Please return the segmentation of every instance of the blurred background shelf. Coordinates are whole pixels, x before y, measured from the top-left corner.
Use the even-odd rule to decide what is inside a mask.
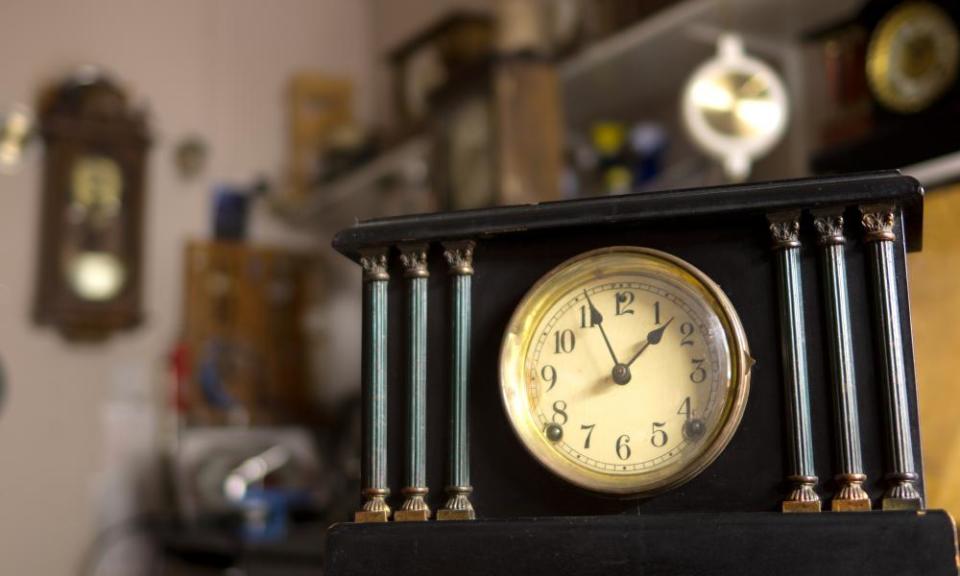
[[[810,70],[805,61],[804,36],[810,32],[849,18],[862,3],[855,0],[792,2],[788,0],[689,0],[675,3],[607,38],[586,46],[578,53],[560,63],[559,70],[564,106],[564,120],[572,138],[587,139],[591,125],[599,119],[616,119],[626,123],[653,122],[664,127],[670,139],[663,173],[654,181],[646,184],[636,191],[719,184],[724,178],[713,162],[684,137],[680,108],[681,95],[691,72],[716,52],[716,40],[723,31],[734,31],[742,35],[748,52],[758,55],[780,72],[791,98],[791,125],[783,142],[766,157],[757,162],[751,179],[759,180],[810,175],[808,160],[814,146],[805,113]]]
[[[560,63],[559,70],[565,102],[565,118],[572,127],[584,127],[598,118],[637,114],[679,100],[679,93],[691,71],[715,52],[715,42],[721,31],[736,31],[742,34],[749,50],[780,63],[792,56],[804,34],[846,18],[857,11],[862,2],[855,0],[814,0],[800,3],[787,0],[685,0],[673,4],[607,38],[586,46],[582,51]]]
[[[277,215],[294,226],[333,229],[350,225],[360,213],[366,218],[386,216],[431,210],[434,206],[427,194],[431,140],[425,136],[418,134],[381,152],[365,163],[350,170],[330,182],[314,185],[306,197],[281,196],[273,200],[272,207]]]

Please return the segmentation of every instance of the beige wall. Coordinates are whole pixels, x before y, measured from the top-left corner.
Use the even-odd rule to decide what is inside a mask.
[[[919,403],[928,506],[934,508],[947,508],[956,519],[960,518],[960,419],[958,413],[960,382],[957,377],[956,360],[960,343],[958,328],[960,324],[960,229],[956,226],[960,218],[960,186],[928,192],[925,200],[923,251],[910,254],[908,261],[915,351],[917,366]]]
[[[150,156],[145,261],[145,305],[147,320],[144,327],[100,345],[68,346],[52,330],[34,328],[29,318],[37,235],[40,149],[34,146],[19,174],[0,177],[0,355],[10,387],[0,415],[0,574],[57,576],[75,574],[80,557],[101,522],[112,522],[131,509],[123,487],[126,473],[116,463],[156,441],[154,416],[160,382],[155,373],[165,350],[176,336],[180,310],[180,250],[185,239],[205,236],[208,229],[208,190],[215,181],[248,181],[257,171],[272,175],[280,171],[284,146],[283,92],[285,81],[294,70],[308,68],[347,75],[357,82],[362,116],[372,115],[370,16],[366,0],[4,0],[0,3],[1,111],[14,102],[31,102],[39,84],[79,63],[103,64],[150,106],[156,143]],[[176,179],[171,163],[172,144],[188,133],[200,134],[210,143],[210,164],[200,181],[184,185]],[[253,237],[272,242],[304,242],[260,215],[255,220]]]

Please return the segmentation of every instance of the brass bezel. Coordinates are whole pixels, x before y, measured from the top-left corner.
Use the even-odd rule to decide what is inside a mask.
[[[508,324],[502,341],[500,359],[500,380],[502,400],[512,427],[527,451],[551,472],[575,485],[595,492],[626,497],[644,497],[676,487],[698,475],[714,461],[729,443],[739,426],[748,398],[751,368],[753,364],[744,330],[733,306],[720,287],[707,276],[686,261],[659,250],[627,246],[614,246],[585,252],[562,263],[541,277],[528,291],[515,310]],[[704,451],[682,468],[650,482],[650,472],[627,475],[606,474],[580,466],[558,454],[543,438],[530,410],[525,380],[525,355],[533,340],[535,329],[556,300],[584,281],[605,275],[636,271],[638,265],[669,276],[672,281],[679,281],[702,297],[706,306],[718,315],[727,341],[731,376],[727,386],[726,404],[718,426]]]

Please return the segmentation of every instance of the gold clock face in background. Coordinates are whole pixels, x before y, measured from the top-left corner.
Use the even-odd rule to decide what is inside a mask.
[[[916,113],[930,106],[956,82],[960,60],[960,35],[952,18],[941,8],[929,2],[905,2],[893,9],[880,23],[869,41],[867,56],[867,76],[871,89],[880,103],[891,110],[902,113]]]
[[[748,392],[750,359],[745,336],[734,309],[718,286],[688,263],[662,252],[642,248],[614,247],[581,254],[550,272],[531,289],[516,310],[507,329],[501,351],[501,388],[508,416],[522,443],[543,465],[566,480],[593,491],[624,495],[646,495],[678,485],[699,473],[716,458],[730,440],[742,416]]]

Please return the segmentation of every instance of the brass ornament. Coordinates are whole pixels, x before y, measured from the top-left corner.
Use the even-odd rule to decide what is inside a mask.
[[[777,249],[794,248],[802,246],[799,239],[799,212],[793,212],[784,214],[769,216],[769,229],[772,239],[773,247]]]
[[[391,510],[386,500],[390,493],[389,489],[372,488],[361,491],[365,499],[361,510],[356,512],[354,518],[355,522],[361,523],[380,522],[387,522],[390,516]]]
[[[428,245],[424,244],[418,244],[414,245],[406,245],[400,247],[400,260],[404,270],[405,277],[410,278],[424,278],[429,277],[429,273],[427,263],[428,249]]]
[[[450,497],[442,509],[438,510],[437,520],[442,521],[473,520],[476,519],[475,511],[468,497],[473,491],[472,487],[466,486],[455,486],[453,487],[448,487],[447,491]]]
[[[819,245],[843,244],[845,240],[844,237],[843,226],[844,222],[842,214],[838,213],[827,213],[814,216],[814,227],[817,233],[817,237]]]
[[[450,268],[450,273],[457,275],[473,275],[473,255],[475,244],[473,241],[461,241],[444,243],[444,256]]]
[[[363,270],[363,277],[365,282],[376,281],[384,281],[389,280],[389,274],[387,270],[387,255],[386,250],[380,250],[363,254],[360,259],[360,263]]]
[[[394,512],[394,521],[401,522],[426,521],[431,517],[431,511],[425,500],[425,496],[428,492],[428,489],[423,487],[410,487],[402,489],[401,493],[406,497],[400,509]]]
[[[919,474],[912,472],[893,472],[886,475],[886,479],[890,485],[883,495],[882,510],[918,510],[923,508],[922,499],[915,485],[919,480]]]
[[[893,231],[895,219],[892,206],[884,205],[876,205],[862,207],[862,224],[865,230],[865,242],[886,241],[894,241],[896,237]]]
[[[862,486],[868,477],[864,474],[840,474],[835,478],[840,488],[837,494],[831,502],[831,510],[839,512],[866,511],[871,510],[871,502],[869,496]]]
[[[782,511],[785,513],[796,513],[821,512],[821,500],[815,489],[819,479],[815,476],[790,476],[786,479],[794,485],[787,499],[782,502]]]

